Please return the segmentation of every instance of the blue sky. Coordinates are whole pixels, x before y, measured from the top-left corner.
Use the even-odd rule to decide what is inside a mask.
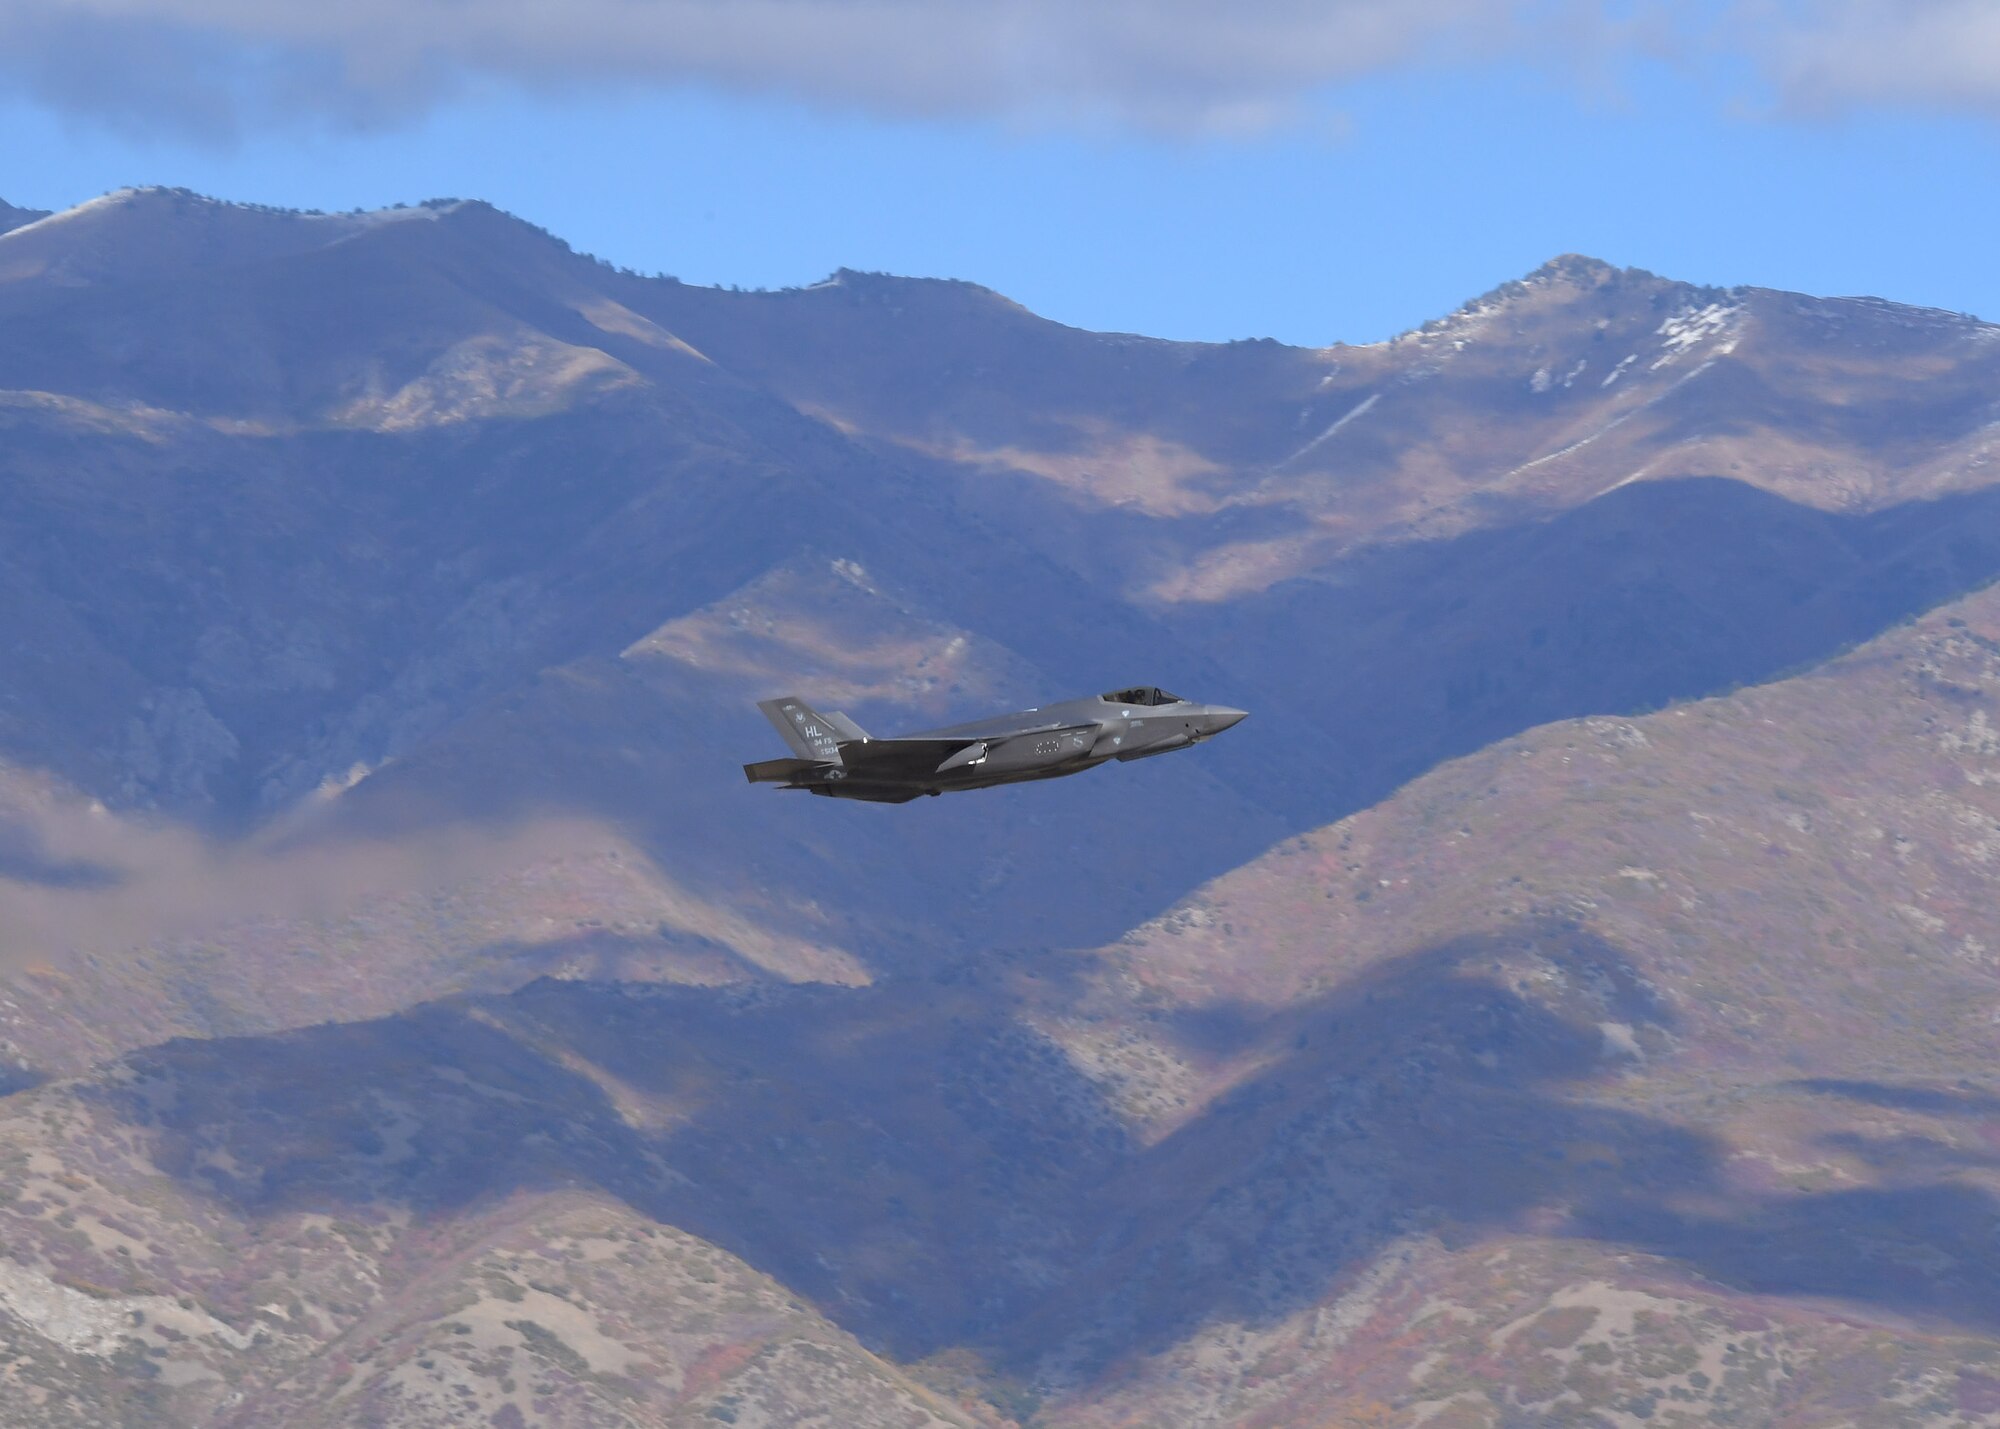
[[[922,45],[958,43],[954,36],[883,28],[867,56],[819,61],[775,43],[767,73],[756,30],[728,34],[688,61],[672,45],[627,67],[590,52],[543,71],[486,37],[478,49],[383,78],[323,59],[350,37],[285,35],[291,70],[322,78],[271,85],[270,37],[247,49],[227,10],[168,15],[211,106],[157,85],[135,95],[22,62],[22,45],[74,43],[54,30],[13,34],[14,63],[0,63],[0,199],[58,207],[130,182],[181,185],[232,199],[334,209],[449,196],[487,198],[614,262],[706,283],[776,286],[814,281],[838,266],[975,279],[1065,323],[1177,337],[1368,341],[1424,321],[1560,252],[1577,251],[1695,281],[1875,295],[2000,317],[2000,36],[1957,0],[1902,0],[1972,24],[1895,55],[1879,36],[1762,39],[1740,28],[1689,46],[1661,30],[1608,32],[1609,6],[1565,6],[1562,28],[1520,29],[1520,7],[1487,0],[1405,0],[1450,10],[1469,43],[1439,48],[1376,27],[1318,34],[1290,0],[1271,0],[1226,68],[1197,64],[1237,35],[1191,34],[1188,56],[1135,48],[1128,34],[1036,32],[1032,0],[1019,0],[1020,47],[1005,71],[962,64],[941,82]],[[1265,61],[1257,47],[1286,45],[1288,24],[1326,51],[1294,64]],[[1380,0],[1326,0],[1361,13]],[[912,51],[880,57],[907,31]],[[130,4],[102,23],[130,27]]]

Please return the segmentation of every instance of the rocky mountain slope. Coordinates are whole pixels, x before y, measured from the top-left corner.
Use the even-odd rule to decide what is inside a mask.
[[[1707,289],[1565,258],[1395,342],[1363,348],[1208,347],[1062,329],[974,286],[845,273],[806,291],[729,294],[616,272],[477,202],[348,215],[283,214],[141,189],[0,234],[0,1051],[6,1055],[2,1416],[32,1422],[1379,1424],[2000,1423],[1993,1273],[1996,979],[1990,890],[2000,576],[2000,328],[1881,302]],[[902,810],[832,807],[744,787],[735,765],[771,749],[749,701],[790,687],[888,729],[1142,678],[1251,707],[1254,719],[1196,755]]]
[[[0,232],[7,232],[50,215],[45,211],[19,208],[0,200]]]
[[[2000,1142],[2000,975],[1989,893],[2000,770],[2000,596],[1979,593],[1800,677],[1643,716],[1555,723],[1442,767],[1375,808],[1279,846],[1107,947],[955,964],[860,984],[684,986],[585,977],[269,1036],[177,1041],[10,1099],[7,1309],[42,1332],[15,1343],[14,1402],[182,1422],[479,1423],[513,1403],[529,1422],[804,1422],[1271,1423],[1980,1424],[2000,1410],[1996,1147]]]

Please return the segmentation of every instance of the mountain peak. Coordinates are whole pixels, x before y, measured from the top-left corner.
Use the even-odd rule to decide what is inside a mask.
[[[1728,296],[1727,290],[1680,282],[1637,267],[1620,267],[1588,255],[1566,252],[1547,261],[1521,278],[1509,280],[1467,302],[1444,318],[1432,320],[1413,331],[1433,335],[1456,328],[1467,322],[1487,319],[1530,299],[1563,303],[1584,295],[1620,291],[1630,296],[1651,297],[1672,292],[1685,301],[1718,301]]]
[[[117,215],[142,215],[151,222],[170,215],[214,222],[272,220],[283,222],[363,226],[406,219],[438,218],[464,210],[496,214],[501,212],[485,201],[430,197],[415,204],[400,203],[375,209],[359,208],[338,212],[221,199],[183,187],[147,185],[121,187],[55,212],[19,209],[0,201],[0,226],[13,214],[22,224],[47,218],[65,222],[87,218],[105,219]]]
[[[498,220],[527,234],[541,231],[482,202],[445,198],[375,209],[332,213],[218,199],[182,187],[122,187],[53,214],[0,209],[0,241],[5,243],[0,280],[42,278],[68,284],[94,282],[142,274],[179,274],[312,252],[364,235],[392,228],[469,217],[475,222]]]
[[[884,308],[896,313],[918,311],[934,314],[999,309],[1026,315],[1029,311],[1005,295],[983,285],[964,279],[903,275],[841,267],[819,282],[785,292],[817,295],[856,307]]]
[[[13,205],[4,200],[0,200],[0,235],[49,216],[48,211],[24,208]]]
[[[992,289],[969,280],[943,277],[903,275],[877,271],[865,271],[842,267],[813,288],[844,288],[864,292],[885,292],[890,291],[948,293],[979,298],[998,298],[1003,297]]]
[[[1572,252],[1559,255],[1544,263],[1527,275],[1527,280],[1563,280],[1582,283],[1599,283],[1624,271],[1643,274],[1644,270],[1622,270],[1603,260],[1587,255]]]

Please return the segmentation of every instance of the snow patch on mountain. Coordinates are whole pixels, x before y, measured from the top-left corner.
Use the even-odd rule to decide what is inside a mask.
[[[1303,457],[1328,440],[1353,421],[1366,414],[1379,402],[1380,393],[1369,395],[1311,440],[1278,463],[1279,468],[1285,466]]]
[[[1572,388],[1576,380],[1588,367],[1588,358],[1579,360],[1558,377],[1548,366],[1538,367],[1529,380],[1530,390],[1537,395],[1546,394],[1559,386],[1565,389]]]
[[[1700,344],[1714,338],[1726,339],[1718,351],[1725,355],[1736,347],[1738,320],[1743,311],[1742,304],[1712,303],[1698,309],[1684,309],[1667,318],[1655,332],[1664,339],[1662,355],[1651,364],[1651,370],[1657,370],[1672,364]]]

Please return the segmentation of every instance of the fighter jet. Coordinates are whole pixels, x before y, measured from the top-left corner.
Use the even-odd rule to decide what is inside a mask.
[[[819,796],[901,804],[917,797],[1070,775],[1114,759],[1127,761],[1184,749],[1232,727],[1246,716],[1244,710],[1192,702],[1155,687],[1134,687],[956,726],[890,738],[873,738],[842,713],[821,715],[795,696],[760,701],[759,706],[797,756],[744,765],[748,781],[806,790]]]

